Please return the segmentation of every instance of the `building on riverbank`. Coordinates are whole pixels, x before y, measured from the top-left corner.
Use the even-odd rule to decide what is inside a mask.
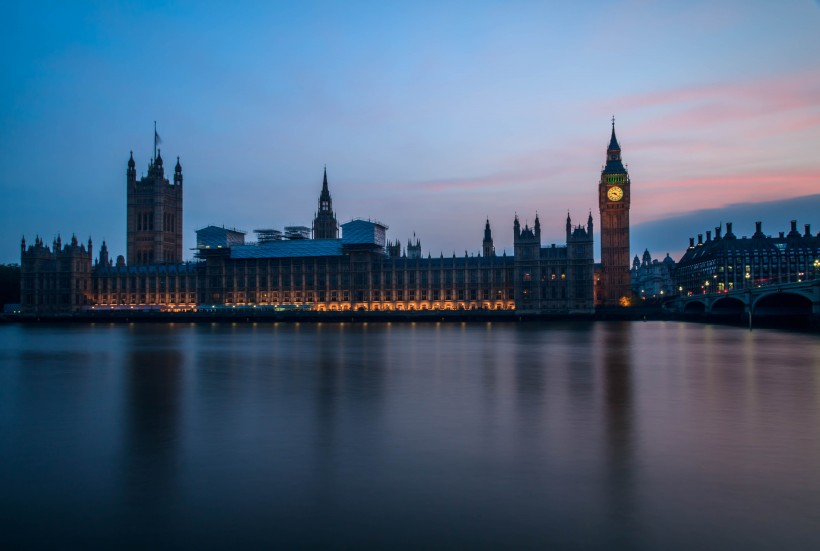
[[[656,300],[673,296],[677,294],[674,278],[676,264],[669,254],[661,261],[653,259],[647,248],[640,259],[636,254],[633,260],[633,264],[631,272],[631,278],[633,295],[643,301],[648,300]]]
[[[591,212],[586,226],[573,227],[568,214],[566,222],[566,244],[542,247],[540,220],[536,214],[534,228],[522,227],[516,215],[513,222],[514,256],[496,255],[489,220],[485,224],[480,253],[424,258],[418,237],[402,252],[400,244],[386,241],[387,225],[375,221],[355,219],[338,226],[331,201],[326,169],[311,237],[304,231],[292,236],[265,229],[273,238],[245,244],[245,232],[212,226],[197,231],[196,259],[182,263],[177,232],[182,220],[182,173],[178,160],[173,185],[165,178],[159,151],[148,167],[151,181],[136,179],[133,157],[129,158],[127,172],[129,216],[128,225],[128,263],[123,256],[111,260],[104,241],[95,260],[91,240],[84,246],[74,236],[67,246],[57,238],[50,248],[38,236],[28,248],[24,238],[21,251],[21,307],[24,315],[60,314],[98,310],[141,309],[190,312],[204,307],[225,306],[297,309],[316,311],[511,310],[528,314],[562,314],[594,312],[593,273],[593,237]],[[133,189],[143,193],[135,203]],[[151,211],[149,205],[169,206]]]
[[[776,236],[768,236],[762,232],[762,222],[756,222],[756,231],[752,236],[737,238],[733,232],[732,223],[726,223],[726,233],[722,236],[722,226],[715,227],[713,238],[711,230],[697,236],[697,241],[691,236],[688,249],[677,265],[675,281],[679,292],[687,297],[696,294],[714,293],[788,283],[796,283],[820,276],[820,234],[812,235],[810,225],[806,224],[802,235],[797,228],[797,221],[792,220],[789,233],[781,232]]]

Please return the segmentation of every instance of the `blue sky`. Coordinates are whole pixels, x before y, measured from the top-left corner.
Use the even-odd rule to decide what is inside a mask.
[[[698,2],[234,2],[228,5],[208,2],[11,2],[0,38],[3,59],[0,146],[1,226],[0,262],[19,262],[19,237],[92,236],[96,249],[104,238],[113,254],[125,254],[125,172],[129,151],[133,149],[138,172],[145,171],[151,155],[153,121],[157,120],[166,165],[179,154],[185,174],[185,248],[194,246],[194,230],[210,223],[248,229],[311,223],[326,163],[338,219],[377,218],[390,226],[389,238],[405,241],[416,232],[425,253],[479,252],[485,217],[491,220],[497,248],[511,250],[513,216],[531,222],[538,211],[546,243],[562,241],[567,210],[579,224],[592,208],[598,226],[596,187],[613,116],[632,179],[633,252],[642,252],[640,224],[653,224],[653,255],[680,252],[701,227],[657,239],[659,220],[738,203],[758,204],[762,218],[774,202],[820,192],[820,4],[812,1]],[[820,230],[819,218],[803,221]],[[787,227],[788,219],[767,226]]]

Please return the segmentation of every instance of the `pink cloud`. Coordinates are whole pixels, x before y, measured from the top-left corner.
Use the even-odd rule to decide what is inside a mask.
[[[793,170],[758,172],[739,172],[728,175],[699,177],[652,181],[633,188],[633,211],[635,220],[641,222],[654,220],[668,215],[708,208],[717,208],[742,201],[756,202],[797,197],[816,193],[820,187],[820,167],[801,170]]]
[[[764,127],[759,130],[750,132],[748,135],[755,138],[768,137],[774,134],[778,134],[795,133],[810,129],[820,130],[820,113],[810,115],[783,121],[774,121],[771,125]]]
[[[820,75],[815,71],[802,71],[793,73],[733,83],[719,83],[645,93],[622,97],[608,105],[617,112],[646,112],[646,122],[632,128],[637,135],[645,134],[652,135],[673,130],[677,132],[695,131],[702,133],[734,123],[747,123],[762,119],[766,121],[765,128],[782,133],[792,128],[810,128],[811,125],[800,125],[820,107]],[[764,130],[755,134],[762,136],[768,135]]]
[[[797,108],[820,105],[820,75],[813,71],[802,71],[795,73],[734,83],[717,83],[709,85],[692,86],[687,88],[657,91],[622,97],[614,102],[615,106],[627,110],[659,106],[664,106],[708,100],[717,98],[754,100],[789,108]]]

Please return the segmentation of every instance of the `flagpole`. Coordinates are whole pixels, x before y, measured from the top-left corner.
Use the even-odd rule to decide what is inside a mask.
[[[157,156],[157,138],[156,121],[154,121],[154,154],[153,159],[155,160]]]

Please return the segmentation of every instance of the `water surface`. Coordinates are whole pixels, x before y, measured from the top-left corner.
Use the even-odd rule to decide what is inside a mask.
[[[9,325],[0,327],[0,547],[278,547],[425,548],[445,546],[611,549],[820,549],[820,336],[669,322],[623,323],[576,323],[352,324],[281,324]]]

